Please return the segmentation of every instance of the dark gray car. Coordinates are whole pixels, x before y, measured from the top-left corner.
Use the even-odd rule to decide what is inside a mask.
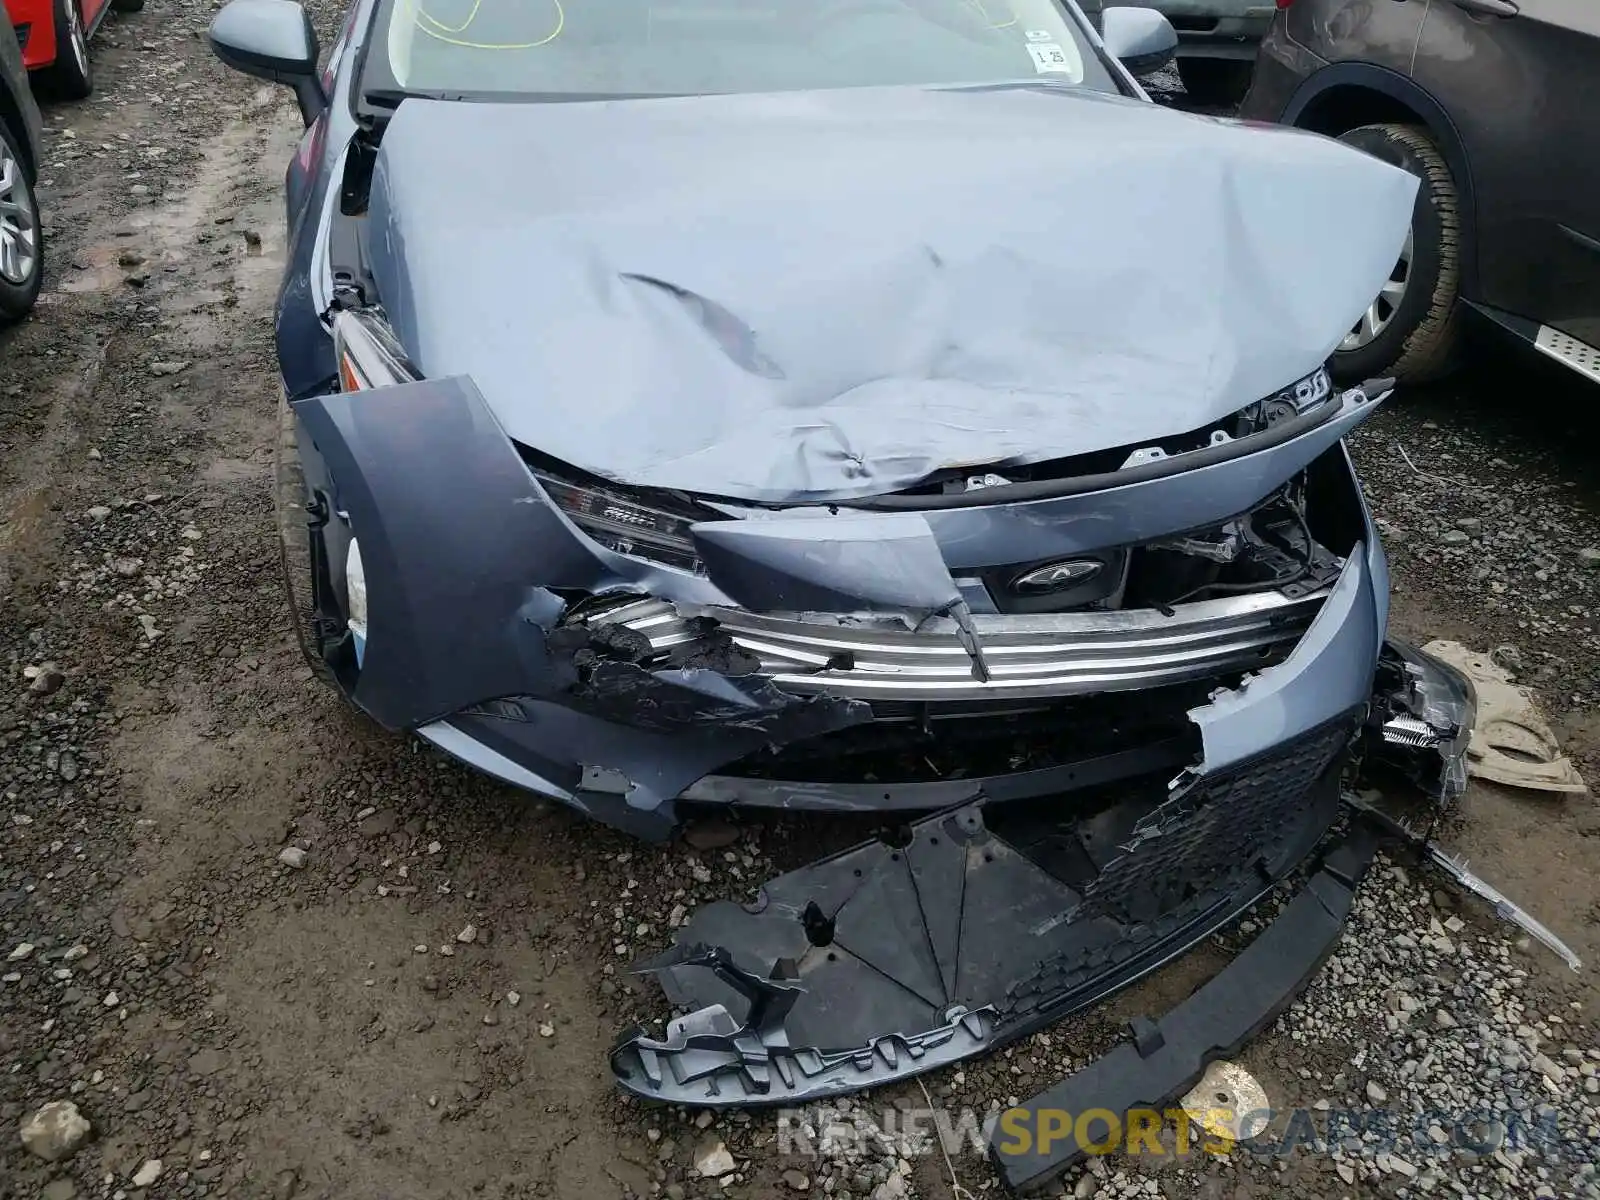
[[[43,250],[40,217],[34,187],[42,151],[41,140],[42,124],[16,40],[10,35],[9,22],[0,34],[0,321],[13,321],[29,312],[37,298],[43,275]]]
[[[1290,124],[1334,136],[1411,172],[1422,181],[1411,236],[1392,276],[1333,357],[1334,373],[1352,379],[1379,372],[1418,382],[1437,377],[1454,365],[1462,321],[1473,311],[1580,373],[1600,382],[1600,89],[1600,4],[1585,0],[1296,0],[1280,14],[1265,42],[1242,116]]]

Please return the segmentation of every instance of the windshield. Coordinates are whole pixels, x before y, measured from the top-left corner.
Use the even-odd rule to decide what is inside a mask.
[[[557,96],[564,98],[784,91],[903,84],[981,84],[1035,78],[1116,92],[1117,86],[1057,0],[384,0],[368,57],[368,90],[439,94]]]

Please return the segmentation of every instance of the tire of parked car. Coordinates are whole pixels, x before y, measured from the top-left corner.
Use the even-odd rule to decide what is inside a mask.
[[[1253,61],[1196,57],[1180,57],[1177,61],[1177,69],[1185,91],[1191,101],[1204,106],[1234,106],[1243,100],[1250,87],[1254,66]]]
[[[1389,282],[1332,357],[1332,373],[1343,382],[1390,375],[1408,384],[1440,379],[1454,367],[1459,346],[1461,225],[1458,190],[1442,152],[1423,129],[1405,124],[1373,124],[1348,131],[1339,140],[1405,170],[1420,179],[1410,238]]]
[[[0,252],[0,321],[9,323],[22,317],[32,308],[40,289],[43,272],[43,241],[38,203],[25,166],[25,160],[5,122],[0,121],[0,220],[5,226],[5,236],[11,252]]]
[[[112,10],[123,13],[133,13],[142,11],[145,6],[145,0],[112,0]]]
[[[80,0],[54,0],[53,8],[57,50],[54,62],[40,74],[50,96],[66,100],[82,100],[93,92],[93,73],[88,50],[88,32],[82,17]]]

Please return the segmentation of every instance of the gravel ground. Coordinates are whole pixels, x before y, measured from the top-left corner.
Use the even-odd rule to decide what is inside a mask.
[[[981,1159],[958,1148],[950,1160],[893,1137],[785,1155],[772,1117],[651,1110],[616,1096],[603,1072],[611,1038],[661,1005],[625,974],[631,957],[663,945],[683,913],[866,832],[837,822],[767,820],[649,849],[483,780],[361,720],[311,678],[287,637],[268,502],[274,388],[269,319],[283,237],[279,184],[296,125],[289,98],[223,72],[198,41],[211,4],[151,0],[143,15],[111,18],[96,41],[98,96],[48,110],[50,275],[37,317],[0,338],[0,1198],[116,1197],[770,1196],[806,1190],[853,1200],[980,1194],[997,1186]],[[1242,1056],[1275,1106],[1312,1112],[1390,1113],[1404,1136],[1335,1132],[1325,1153],[1103,1159],[1062,1186],[1081,1196],[1598,1195],[1596,987],[1397,854],[1369,878],[1339,952],[1309,992]],[[1392,548],[1399,629],[1510,651],[1590,779],[1600,771],[1596,467],[1574,416],[1593,396],[1522,356],[1506,355],[1377,416],[1354,445]],[[1600,962],[1600,827],[1590,798],[1525,797],[1475,785],[1448,838],[1592,962]],[[1098,1011],[1000,1055],[924,1081],[934,1102],[980,1115],[1044,1087],[1109,1045],[1130,1015],[1161,1011],[1216,968],[1250,932],[1248,921]],[[856,1102],[862,1120],[928,1103],[917,1084]],[[1555,1128],[1563,1144],[1535,1148],[1522,1133]],[[312,5],[326,30],[336,5]]]

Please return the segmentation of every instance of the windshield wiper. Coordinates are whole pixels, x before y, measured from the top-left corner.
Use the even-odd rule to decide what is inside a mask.
[[[411,98],[456,102],[544,103],[576,103],[581,102],[671,98],[698,93],[653,93],[523,92],[422,90],[392,88],[372,88],[362,93],[363,100],[373,107],[396,110],[404,99]]]
[[[425,91],[375,88],[364,91],[361,98],[372,107],[394,110],[398,108],[402,101],[408,98],[418,98],[440,100],[459,100],[464,98],[464,93],[451,93],[440,91]]]

